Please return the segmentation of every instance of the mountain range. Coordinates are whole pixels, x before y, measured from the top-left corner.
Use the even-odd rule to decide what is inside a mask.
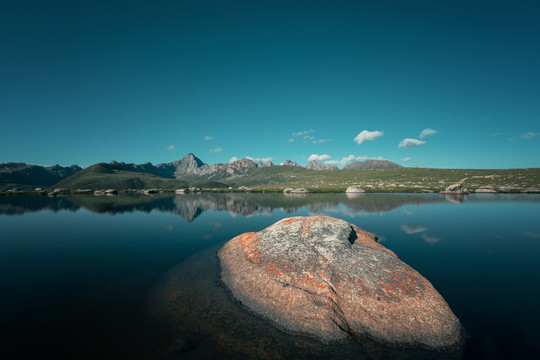
[[[29,189],[37,187],[59,187],[71,189],[113,187],[123,189],[133,188],[138,189],[151,187],[172,188],[195,186],[204,187],[226,187],[230,184],[242,180],[253,178],[255,182],[264,183],[266,176],[268,183],[272,181],[271,177],[279,173],[309,170],[319,171],[326,170],[339,170],[336,166],[326,165],[316,161],[309,162],[304,168],[297,163],[287,160],[282,165],[275,165],[271,161],[263,162],[245,158],[226,164],[219,163],[211,165],[205,163],[193,154],[189,153],[181,159],[172,162],[154,165],[150,163],[137,164],[112,161],[108,163],[99,163],[83,169],[79,166],[75,165],[64,167],[57,165],[46,167],[21,163],[10,163],[0,164],[0,191],[14,188]],[[367,160],[363,162],[356,161],[346,166],[344,170],[396,169],[403,167],[387,160]],[[261,170],[264,168],[270,169],[269,171]]]

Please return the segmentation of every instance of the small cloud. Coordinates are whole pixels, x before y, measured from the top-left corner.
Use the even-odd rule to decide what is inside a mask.
[[[540,237],[540,233],[539,233],[535,231],[529,231],[525,233],[525,236],[535,239],[539,239]]]
[[[308,135],[314,132],[314,130],[313,129],[309,129],[309,130],[297,132],[293,132],[292,135],[292,137],[299,137]]]
[[[529,140],[540,135],[539,133],[532,132],[528,132],[520,136],[523,139]]]
[[[166,149],[167,151],[171,151],[175,150],[175,147],[173,145],[169,145],[169,147],[168,145]]]
[[[332,141],[332,139],[320,139],[315,142],[317,143],[324,143]]]
[[[410,157],[406,157],[401,160],[403,161],[401,162],[406,163],[412,160],[412,158]]]
[[[408,234],[414,234],[424,232],[428,230],[428,228],[423,226],[412,224],[404,224],[400,225],[402,231]]]
[[[427,128],[423,130],[422,131],[419,135],[419,138],[425,138],[434,135],[438,133],[437,131],[429,128]]]
[[[422,233],[421,236],[427,243],[432,244],[438,243],[440,240],[441,239],[433,236],[431,236],[425,233]]]
[[[365,141],[372,141],[378,138],[379,137],[383,136],[384,133],[381,131],[372,131],[364,130],[358,134],[355,138],[354,141],[358,143],[358,144],[362,144]]]
[[[308,161],[314,161],[312,160],[319,161],[323,161],[327,160],[331,158],[332,157],[326,154],[322,155],[313,154],[309,156]]]
[[[218,146],[219,147],[217,147],[214,149],[210,149],[209,152],[212,153],[218,153],[222,151],[222,148]]]
[[[236,156],[233,156],[229,161],[229,163],[231,163],[235,162],[239,160]]]
[[[401,148],[408,148],[415,147],[420,145],[425,144],[425,141],[417,140],[418,139],[405,138],[399,143],[398,147]]]
[[[499,133],[495,132],[497,133],[493,133],[489,135],[490,138],[499,136],[501,134]]]
[[[218,222],[213,222],[212,225],[213,226],[217,229],[220,229],[222,227],[222,223]]]
[[[293,138],[289,138],[288,142],[289,140],[289,143],[293,143],[295,140]]]
[[[305,140],[315,140],[315,137],[313,136],[307,135],[303,137]]]
[[[205,137],[204,135],[204,140],[209,141],[213,140],[213,137],[206,135]]]

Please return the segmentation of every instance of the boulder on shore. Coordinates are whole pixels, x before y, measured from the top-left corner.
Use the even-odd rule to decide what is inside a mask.
[[[475,193],[495,193],[497,192],[493,189],[485,188],[480,188],[475,190]]]
[[[365,193],[365,190],[362,189],[356,186],[350,186],[346,189],[346,193]]]
[[[442,194],[468,194],[469,192],[463,185],[463,184],[460,180],[460,182],[453,184],[447,187],[446,188],[444,191],[441,191]],[[466,179],[462,179],[462,181],[464,180]]]
[[[293,189],[288,193],[293,194],[307,194],[309,191],[307,189],[303,188],[297,188]]]
[[[218,252],[221,268],[221,279],[233,297],[250,310],[289,332],[310,335],[325,343],[346,342],[353,338],[362,339],[369,338],[385,344],[401,348],[422,348],[438,351],[454,351],[461,347],[463,340],[463,328],[443,298],[425,278],[398,258],[394,253],[376,242],[375,236],[345,221],[324,216],[286,218],[257,233],[245,233],[227,242]]]

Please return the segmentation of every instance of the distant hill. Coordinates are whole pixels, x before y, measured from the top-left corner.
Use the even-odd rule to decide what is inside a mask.
[[[32,189],[38,187],[48,187],[82,170],[82,168],[76,165],[65,167],[55,165],[48,167],[23,163],[15,163],[12,162],[0,164],[0,190],[6,190],[15,188],[26,189]]]
[[[186,188],[191,186],[209,188],[223,188],[228,186],[217,181],[197,180],[180,180],[162,177],[142,171],[140,168],[135,171],[130,169],[131,165],[126,168],[125,164],[113,163],[108,164],[104,163],[99,163],[91,166],[55,184],[54,188],[79,189],[90,189],[94,190],[111,188],[120,189],[141,189],[156,188],[169,189]]]
[[[275,165],[269,161],[264,163],[250,158],[245,158],[229,163],[208,165],[191,152],[182,158],[173,162],[154,165],[151,163],[137,164],[114,161],[96,164],[84,169],[75,165],[68,167],[55,166],[47,167],[17,163],[0,164],[0,190],[7,190],[15,188],[30,189],[37,187],[49,188],[88,189],[114,188],[121,189],[167,188],[178,188],[191,186],[217,188],[228,186],[273,184],[317,177],[321,181],[338,181],[341,177],[341,171],[335,166],[312,161],[304,167],[287,159],[282,165]],[[402,166],[386,160],[368,160],[363,162],[354,162],[343,169],[347,170],[398,169]]]
[[[305,168],[311,170],[338,170],[337,166],[330,165],[326,165],[321,163],[314,160],[313,160],[309,162]]]
[[[362,162],[358,161],[355,161],[348,165],[342,168],[348,170],[375,170],[396,169],[403,168],[403,166],[387,160],[367,160]]]

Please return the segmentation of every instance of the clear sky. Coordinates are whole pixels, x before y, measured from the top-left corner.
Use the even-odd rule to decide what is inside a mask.
[[[540,167],[540,1],[460,1],[316,1],[273,0],[241,1],[93,1],[22,1],[0,1],[0,162],[16,161],[44,165],[86,165],[111,161],[166,163],[192,152],[207,163],[228,162],[232,157],[272,158],[276,164],[288,159],[306,164],[309,158],[343,165],[350,159],[383,158],[408,166],[452,168],[499,168]]]

